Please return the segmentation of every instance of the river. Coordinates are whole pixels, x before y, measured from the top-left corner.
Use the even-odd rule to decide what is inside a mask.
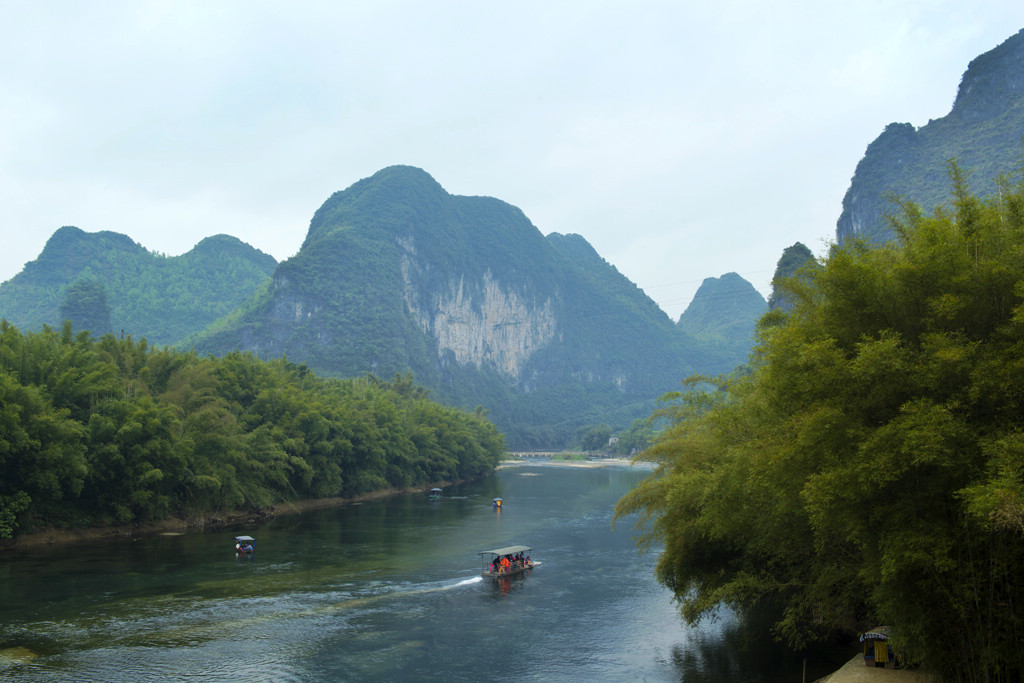
[[[582,468],[524,465],[500,470],[494,477],[447,488],[439,502],[417,494],[274,518],[257,524],[199,534],[151,536],[69,546],[18,550],[0,555],[0,679],[14,681],[353,681],[510,679],[533,681],[801,681],[804,656],[785,653],[761,631],[749,638],[739,620],[724,611],[717,620],[688,629],[681,621],[668,593],[652,576],[656,556],[637,552],[633,519],[611,526],[613,504],[649,472],[625,467]],[[499,581],[481,579],[478,551],[516,544],[527,544],[540,565],[522,577]],[[853,651],[840,649],[809,656],[806,681],[825,675],[849,659]],[[255,554],[236,558],[231,540],[236,533],[256,537]],[[490,506],[495,496],[504,499],[500,512]]]

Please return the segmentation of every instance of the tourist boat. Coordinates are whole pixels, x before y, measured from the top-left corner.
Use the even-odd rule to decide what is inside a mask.
[[[482,576],[497,578],[511,576],[525,572],[541,564],[539,561],[534,561],[529,558],[530,547],[518,545],[483,551],[477,554],[482,558]]]
[[[245,554],[254,552],[254,547],[255,539],[250,536],[235,536],[235,549],[237,553]]]
[[[502,506],[502,499],[500,498],[494,498],[492,501],[492,507],[496,509],[500,509]]]
[[[430,489],[429,494],[429,499],[434,500],[441,499],[443,496],[443,492],[441,488],[435,488]]]

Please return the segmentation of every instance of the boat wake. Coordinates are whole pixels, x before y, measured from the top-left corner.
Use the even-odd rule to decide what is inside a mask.
[[[481,582],[484,579],[480,576],[478,576],[462,580],[445,588],[456,588],[477,583]]]

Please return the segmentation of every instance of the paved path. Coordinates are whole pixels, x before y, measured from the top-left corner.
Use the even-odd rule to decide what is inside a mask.
[[[877,668],[868,667],[864,664],[863,655],[857,654],[840,669],[826,677],[819,679],[815,683],[934,683],[935,679],[931,676],[922,672],[910,670]]]

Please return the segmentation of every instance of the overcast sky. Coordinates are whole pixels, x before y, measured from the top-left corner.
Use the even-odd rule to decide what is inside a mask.
[[[193,2],[0,0],[0,282],[37,257],[49,236],[62,225],[124,233],[151,251],[181,255],[206,236],[227,232],[283,261],[298,251],[313,213],[329,195],[391,164],[410,164],[426,170],[451,194],[493,196],[519,207],[542,233],[578,233],[676,320],[704,278],[737,271],[765,296],[781,250],[800,240],[819,255],[834,236],[843,196],[865,147],[891,122],[925,123],[948,113],[967,63],[1024,28],[1024,1],[919,0],[787,1],[471,2],[416,1],[304,2],[217,1]]]

